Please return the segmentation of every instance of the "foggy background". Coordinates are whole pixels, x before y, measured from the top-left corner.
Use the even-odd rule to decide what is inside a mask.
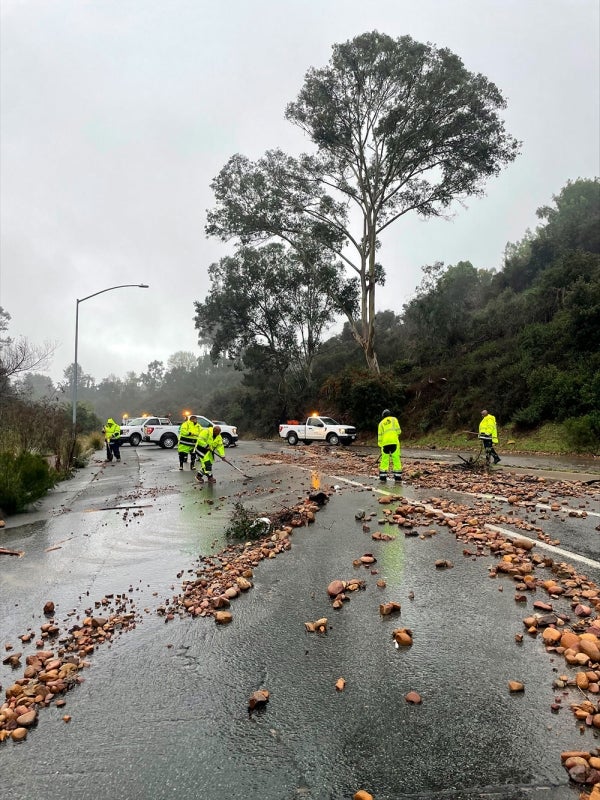
[[[53,340],[57,349],[45,372],[57,381],[74,358],[75,300],[121,283],[148,283],[149,289],[128,288],[107,292],[80,305],[79,365],[96,378],[143,371],[148,363],[184,349],[198,354],[193,300],[204,300],[209,288],[207,267],[234,248],[204,236],[205,213],[214,204],[210,183],[231,155],[238,152],[255,159],[276,146],[293,154],[312,150],[311,142],[283,118],[286,105],[298,96],[307,69],[327,64],[333,45],[375,28],[393,37],[405,35],[455,51],[470,71],[482,73],[497,85],[509,103],[504,115],[507,130],[523,143],[521,156],[486,186],[486,196],[455,207],[454,219],[422,221],[411,213],[387,229],[379,257],[387,272],[386,286],[377,292],[377,309],[400,311],[421,280],[421,267],[439,260],[449,264],[468,259],[477,267],[500,269],[506,243],[518,241],[537,224],[536,209],[551,202],[568,180],[599,175],[599,4],[588,0],[360,0],[230,0],[220,3],[195,0],[1,0],[0,82],[0,304],[11,316],[9,335],[28,337],[34,345]]]

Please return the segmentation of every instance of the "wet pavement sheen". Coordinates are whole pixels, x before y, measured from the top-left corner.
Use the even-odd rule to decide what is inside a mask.
[[[212,619],[177,618],[167,624],[155,609],[181,590],[181,580],[192,574],[198,555],[220,551],[232,502],[239,499],[259,511],[295,502],[310,488],[310,471],[252,459],[261,446],[245,443],[227,456],[256,478],[246,484],[225,465],[217,464],[217,487],[195,487],[190,473],[175,470],[176,454],[151,448],[123,449],[124,466],[94,464],[21,525],[11,520],[1,545],[25,550],[24,558],[2,557],[0,579],[0,642],[33,652],[15,638],[29,626],[38,629],[45,600],[55,600],[58,620],[72,610],[78,613],[108,592],[124,593],[141,617],[136,627],[94,653],[83,684],[66,695],[66,709],[42,708],[38,724],[23,744],[0,744],[0,773],[7,798],[14,800],[80,799],[163,800],[255,798],[259,800],[349,800],[360,787],[369,790],[376,800],[414,799],[575,800],[577,794],[560,763],[561,750],[593,747],[593,739],[581,736],[566,703],[559,715],[551,713],[552,682],[566,667],[546,653],[539,639],[526,637],[520,646],[514,640],[531,608],[515,603],[510,578],[488,578],[492,557],[464,558],[462,545],[443,527],[426,539],[401,535],[391,542],[374,542],[355,518],[355,510],[378,511],[377,497],[370,489],[342,486],[318,515],[314,525],[294,531],[291,550],[259,565],[253,578],[254,588],[232,603],[233,624],[219,628]],[[335,612],[325,591],[332,579],[362,578],[367,585]],[[265,709],[248,714],[247,698],[260,687],[272,693]],[[412,628],[413,647],[396,649],[391,633],[395,627]],[[303,623],[325,616],[331,621],[327,634],[307,633]],[[377,556],[376,575],[351,563],[367,551]],[[401,616],[380,617],[379,604],[391,600],[402,604]],[[5,688],[19,674],[0,664],[0,681]],[[513,679],[525,682],[525,693],[510,695],[506,684]],[[423,697],[422,705],[408,705],[403,696],[413,689]],[[435,570],[438,558],[453,562],[452,569]],[[339,676],[347,681],[344,692],[334,690]],[[414,497],[409,485],[392,490]],[[66,710],[73,717],[67,725],[61,719]],[[378,577],[386,579],[386,588],[376,587]],[[335,482],[323,474],[323,485]]]

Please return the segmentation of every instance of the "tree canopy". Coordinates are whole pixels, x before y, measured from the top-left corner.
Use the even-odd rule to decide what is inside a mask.
[[[506,106],[499,89],[482,75],[469,72],[453,52],[417,42],[407,35],[397,39],[372,31],[333,47],[333,54],[327,67],[309,70],[297,100],[287,105],[286,118],[306,132],[315,146],[315,153],[295,158],[273,150],[254,163],[239,155],[232,157],[212,183],[217,206],[208,213],[207,233],[226,239],[237,237],[241,242],[278,237],[295,246],[298,229],[308,220],[320,242],[355,275],[359,289],[359,302],[340,303],[371,372],[379,370],[375,344],[375,287],[383,282],[385,271],[376,258],[383,232],[404,214],[413,211],[425,217],[444,214],[454,200],[482,193],[484,181],[516,157],[520,144],[506,131],[498,112]]]
[[[270,375],[276,377],[276,389],[284,401],[288,392],[304,393],[311,382],[313,362],[322,340],[323,332],[334,316],[333,298],[340,283],[339,270],[323,259],[321,251],[313,247],[309,258],[307,248],[302,255],[278,243],[271,243],[258,248],[240,247],[234,256],[224,258],[209,267],[211,289],[205,301],[196,303],[195,321],[201,342],[211,344],[211,355],[215,361],[224,355],[238,361],[241,366],[261,371],[266,381]]]

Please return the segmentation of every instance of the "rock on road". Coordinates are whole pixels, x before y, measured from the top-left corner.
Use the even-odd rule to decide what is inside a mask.
[[[598,694],[573,685],[580,668],[545,646],[544,631],[591,626],[599,611],[593,587],[600,583],[598,552],[600,500],[593,462],[574,473],[570,464],[512,463],[508,456],[494,474],[458,469],[451,454],[404,453],[404,484],[382,486],[375,479],[376,450],[363,448],[291,447],[277,442],[245,442],[227,455],[251,480],[221,462],[215,463],[216,486],[198,487],[189,471],[178,472],[176,454],[153,447],[123,448],[123,463],[107,465],[98,457],[27,514],[7,519],[0,546],[23,552],[23,557],[0,556],[1,682],[3,693],[23,677],[27,657],[48,650],[57,656],[86,618],[106,619],[116,607],[126,619],[86,655],[80,682],[39,708],[24,740],[0,743],[0,770],[7,799],[42,800],[53,796],[160,800],[177,797],[346,800],[363,788],[377,800],[424,798],[467,800],[478,798],[566,800],[580,795],[560,759],[563,751],[597,752],[593,725],[575,718],[570,706],[586,699],[597,706]],[[256,561],[248,589],[230,601],[231,624],[217,625],[213,616],[192,617],[182,606],[183,583],[197,579],[211,557],[211,580],[228,570],[225,533],[236,502],[260,516],[270,516],[320,491],[328,498],[312,524],[292,529],[289,549]],[[338,609],[326,589],[336,580],[348,587]],[[576,590],[550,594],[543,583],[571,581]],[[266,690],[269,700],[249,709],[250,699]],[[400,630],[409,630],[413,645],[397,645]],[[524,619],[545,617],[544,624],[524,625]],[[321,632],[305,625],[327,619]],[[43,612],[48,601],[55,603],[52,615]],[[43,625],[59,629],[44,637]],[[22,652],[14,667],[8,658]]]

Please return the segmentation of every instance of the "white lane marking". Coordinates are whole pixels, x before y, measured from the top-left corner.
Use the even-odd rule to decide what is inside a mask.
[[[501,501],[502,502],[508,502],[508,498],[503,496],[484,493],[473,493],[460,490],[452,490],[459,494],[475,497],[480,499]],[[600,517],[600,512],[589,511],[574,508],[569,506],[565,506],[561,504],[559,511],[571,512],[575,512],[574,518],[584,518],[588,516]],[[514,504],[522,508],[533,505],[535,508],[545,510],[552,510],[551,505],[539,503],[532,504],[525,501]]]
[[[531,542],[539,548],[569,559],[580,562],[596,569],[600,569],[600,562],[587,557],[526,536],[508,529],[488,523],[484,523],[483,527],[489,530],[498,532],[502,535],[512,540],[516,538]],[[351,485],[369,489],[376,493],[401,497],[391,492],[344,478],[340,476],[332,476],[336,481],[340,481]],[[402,498],[409,502],[423,506],[427,510],[434,511],[436,514],[452,518],[456,516],[455,514],[438,509],[422,501],[402,495]]]
[[[594,568],[600,569],[600,562],[591,559],[579,554],[571,552],[547,543],[511,532],[506,529],[490,524],[485,524],[485,527],[493,531],[496,531],[512,539],[517,538],[532,542],[538,547],[549,551],[557,555],[560,555],[569,559],[581,562]]]

